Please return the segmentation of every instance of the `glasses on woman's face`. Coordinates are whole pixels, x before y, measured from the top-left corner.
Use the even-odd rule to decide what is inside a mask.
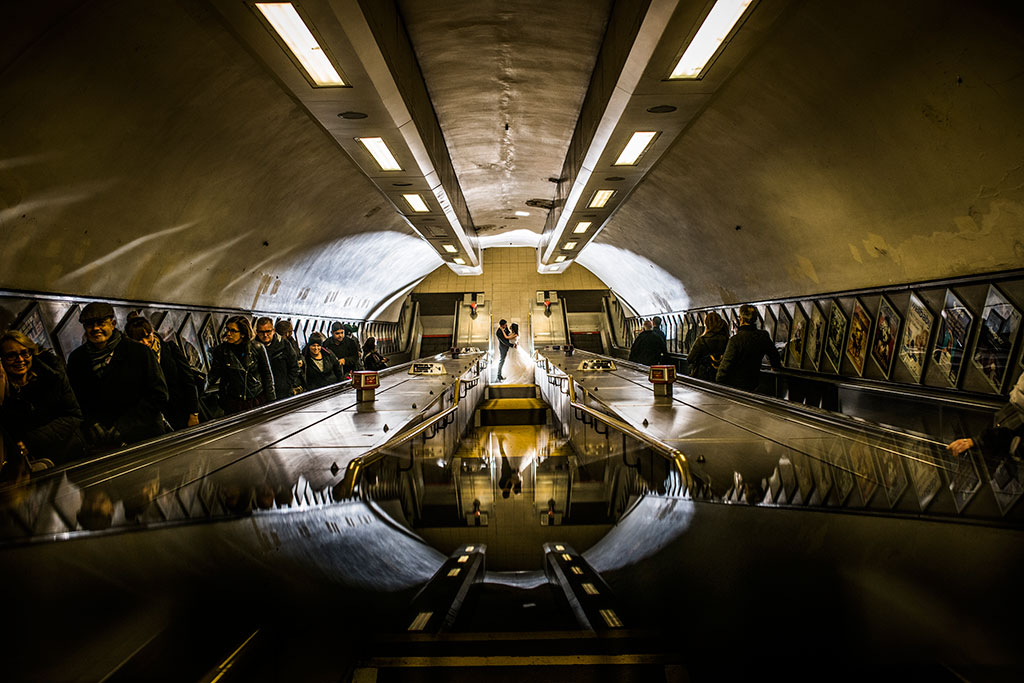
[[[232,335],[236,335],[240,334],[239,328],[235,327],[226,327],[224,332],[225,336]]]
[[[29,360],[32,356],[32,352],[28,349],[23,349],[19,351],[17,350],[3,353],[0,357],[5,361],[12,362],[20,359]]]

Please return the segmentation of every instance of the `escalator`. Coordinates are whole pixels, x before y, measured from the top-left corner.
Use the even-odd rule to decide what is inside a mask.
[[[444,360],[448,375],[412,377],[405,367],[387,371],[374,405],[357,405],[346,388],[294,400],[210,428],[215,432],[177,435],[84,465],[67,477],[42,477],[27,487],[4,487],[0,580],[10,587],[6,610],[20,626],[2,648],[10,680],[375,680],[449,680],[532,676],[537,680],[718,680],[759,675],[804,680],[842,680],[894,673],[932,680],[1019,680],[1023,598],[1015,588],[1024,565],[1021,506],[997,497],[986,462],[955,463],[926,439],[726,390],[682,382],[669,400],[655,399],[639,373],[624,364],[609,374],[579,369],[591,355],[539,357],[534,386],[494,387],[478,359]],[[419,609],[449,577],[447,563],[483,549],[475,579],[430,609]],[[79,523],[80,507],[102,489],[112,505],[111,524],[92,531]],[[409,630],[422,611],[450,616],[443,629]],[[151,481],[156,497],[129,515],[130,495]],[[588,609],[607,597],[614,620]]]

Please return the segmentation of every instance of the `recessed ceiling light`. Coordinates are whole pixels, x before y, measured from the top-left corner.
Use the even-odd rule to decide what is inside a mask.
[[[629,141],[626,145],[613,165],[622,166],[635,165],[638,160],[657,136],[659,132],[652,132],[648,131],[642,132],[637,131],[633,133]]]
[[[572,241],[565,243],[563,248],[566,250],[572,250],[576,248],[578,242]]]
[[[566,256],[562,255],[560,255],[555,258],[555,262],[558,263],[564,262],[566,260]]]
[[[753,0],[718,0],[693,38],[670,75],[670,79],[697,79],[705,67],[745,12]]]
[[[341,118],[353,120],[363,119],[367,118],[367,114],[361,112],[349,111],[338,113],[337,117]]]
[[[465,260],[460,257],[457,257],[452,260],[457,264],[460,265],[465,265]]]
[[[381,137],[360,137],[355,139],[360,142],[367,150],[371,154],[382,170],[387,171],[393,171],[402,170],[394,156],[384,141]]]
[[[525,211],[514,211],[515,215],[521,217],[525,217],[530,215],[530,213]]]
[[[412,183],[404,182],[400,182],[396,183],[392,183],[392,186],[397,187],[408,187],[413,185]]]
[[[576,227],[574,228],[573,233],[577,234],[581,234],[586,232],[589,228],[593,222],[587,221],[582,221],[577,223]]]
[[[603,208],[615,193],[615,190],[597,190],[588,205],[589,208]]]
[[[257,8],[299,62],[310,78],[318,86],[344,86],[345,82],[330,61],[324,51],[291,3],[255,3]]]
[[[670,105],[658,105],[650,107],[645,110],[650,113],[662,114],[663,113],[670,113],[676,111],[677,107]]]
[[[419,193],[412,193],[402,195],[409,206],[416,212],[429,212],[429,209],[422,198]]]
[[[442,247],[446,252],[453,253],[457,253],[458,249],[454,246],[449,244],[443,244]]]

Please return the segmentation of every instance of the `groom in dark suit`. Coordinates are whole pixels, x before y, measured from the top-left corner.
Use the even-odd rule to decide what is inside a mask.
[[[501,357],[499,363],[497,380],[501,381],[505,379],[501,373],[506,357],[511,345],[507,338],[508,333],[507,322],[505,319],[500,319],[498,327],[496,331],[496,336]]]

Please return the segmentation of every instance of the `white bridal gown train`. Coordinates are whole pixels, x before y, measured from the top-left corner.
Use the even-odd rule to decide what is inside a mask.
[[[502,384],[535,384],[535,367],[533,362],[528,353],[520,345],[510,348],[507,354],[502,373],[505,378]]]

